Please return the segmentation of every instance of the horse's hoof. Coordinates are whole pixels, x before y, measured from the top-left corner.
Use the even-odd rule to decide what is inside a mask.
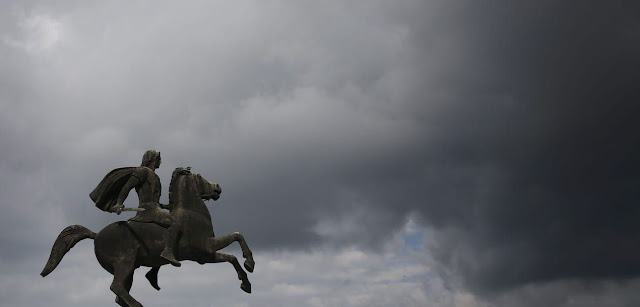
[[[251,284],[249,283],[242,283],[240,287],[241,289],[247,293],[251,293]]]
[[[128,307],[130,306],[123,301],[125,300],[123,300],[118,296],[116,296],[115,302],[119,305],[123,307]]]
[[[250,259],[246,259],[244,263],[244,266],[247,271],[251,273],[254,271],[255,262],[252,260]]]
[[[158,282],[150,282],[150,283],[154,289],[156,289],[158,291],[162,290],[161,289],[157,283]]]
[[[133,305],[130,305],[128,304],[122,299],[118,296],[116,296],[116,300],[115,300],[117,304],[123,307],[142,307],[144,306],[140,303],[138,302],[134,302],[137,304]]]
[[[153,271],[154,273],[153,269],[145,274],[145,276],[149,281],[153,288],[154,288],[159,291],[160,289],[160,288],[157,282],[157,272],[156,270],[154,275]]]

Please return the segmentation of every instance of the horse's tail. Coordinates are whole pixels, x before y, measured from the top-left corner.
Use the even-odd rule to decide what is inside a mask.
[[[44,277],[53,271],[58,265],[66,253],[78,242],[84,239],[89,238],[94,239],[97,234],[83,226],[79,225],[72,225],[65,228],[58,236],[52,248],[51,253],[46,265],[40,275]]]

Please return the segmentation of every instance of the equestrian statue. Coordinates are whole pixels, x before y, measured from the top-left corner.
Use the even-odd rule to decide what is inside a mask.
[[[80,225],[72,225],[65,228],[58,236],[52,248],[51,254],[41,274],[44,277],[51,273],[58,265],[64,256],[77,242],[88,238],[93,239],[96,257],[101,266],[114,276],[110,288],[116,295],[116,302],[121,306],[143,306],[129,294],[132,285],[134,272],[140,265],[152,268],[144,275],[155,289],[160,290],[157,279],[158,272],[162,265],[169,264],[180,267],[182,260],[191,260],[201,264],[210,263],[228,262],[232,264],[241,282],[240,289],[251,294],[251,286],[246,273],[234,255],[218,252],[232,243],[238,241],[245,259],[243,268],[253,273],[255,263],[250,250],[242,234],[237,232],[221,237],[214,236],[210,213],[203,200],[217,200],[222,192],[220,186],[205,179],[201,175],[191,172],[190,168],[176,168],[173,172],[169,188],[169,204],[160,204],[161,181],[155,171],[161,164],[160,151],[148,150],[143,156],[141,166],[119,168],[109,172],[89,195],[99,209],[119,214],[124,211],[135,211],[136,215],[127,221],[114,222],[96,233]],[[134,187],[138,196],[139,204],[138,208],[125,208],[123,204],[129,193]]]

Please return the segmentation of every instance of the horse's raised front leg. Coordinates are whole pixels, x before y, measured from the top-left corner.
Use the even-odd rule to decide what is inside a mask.
[[[137,307],[142,307],[143,305],[134,299],[129,293],[133,280],[133,274],[135,268],[133,262],[127,261],[123,261],[125,262],[114,263],[114,278],[110,288],[116,295],[116,303],[122,306]]]
[[[242,234],[238,232],[233,233],[225,236],[215,237],[210,238],[208,242],[207,251],[211,253],[215,252],[221,249],[226,247],[235,241],[237,241],[240,245],[243,255],[245,259],[244,266],[249,272],[253,272],[255,263],[252,257],[252,253],[247,244]]]
[[[207,262],[211,263],[230,262],[232,264],[238,275],[238,279],[242,281],[241,288],[244,292],[251,293],[251,284],[248,279],[246,272],[242,268],[239,263],[237,259],[234,255],[219,252],[215,252],[209,255]]]

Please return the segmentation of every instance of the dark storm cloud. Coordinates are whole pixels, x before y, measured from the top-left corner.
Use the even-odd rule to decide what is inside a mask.
[[[441,237],[434,251],[446,268],[462,276],[466,284],[477,290],[501,290],[532,282],[544,282],[563,278],[612,279],[636,277],[640,272],[635,260],[639,255],[638,200],[640,165],[636,158],[640,152],[637,121],[639,92],[634,84],[638,81],[638,38],[637,5],[596,3],[577,5],[540,2],[525,4],[509,4],[490,6],[471,4],[446,10],[445,17],[456,16],[438,24],[440,32],[459,51],[458,64],[451,64],[439,82],[449,96],[439,113],[426,115],[443,133],[432,143],[423,163],[431,165],[435,177],[424,186],[430,195],[430,202],[420,209],[427,223],[442,230]],[[438,46],[430,44],[427,35],[424,42],[425,52]]]

